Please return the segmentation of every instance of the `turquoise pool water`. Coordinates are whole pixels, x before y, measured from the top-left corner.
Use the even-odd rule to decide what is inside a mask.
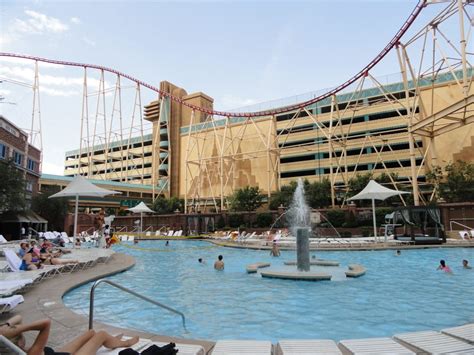
[[[148,241],[139,243],[140,250],[116,245],[115,250],[133,255],[137,262],[135,267],[110,279],[181,311],[186,315],[188,332],[183,331],[179,317],[142,301],[104,284],[97,289],[96,296],[95,319],[118,326],[183,337],[214,340],[221,339],[262,339],[275,341],[286,338],[327,338],[337,340],[355,338],[390,336],[396,333],[448,327],[474,321],[474,269],[462,270],[461,259],[467,259],[474,264],[474,248],[403,250],[400,256],[395,256],[394,251],[359,251],[315,252],[319,258],[339,260],[343,266],[352,263],[361,263],[367,267],[368,273],[361,278],[342,281],[304,282],[268,279],[246,274],[244,265],[265,260],[275,265],[283,265],[283,261],[295,259],[295,251],[283,251],[280,258],[270,258],[269,252],[215,247],[206,242],[196,241],[172,241],[167,248],[164,241]],[[90,283],[72,291],[64,297],[65,305],[80,314],[88,315]],[[213,269],[213,263],[219,253],[224,256],[225,271],[219,273]],[[436,270],[440,259],[445,259],[455,274],[451,275]],[[208,265],[200,265],[197,260],[202,257]]]

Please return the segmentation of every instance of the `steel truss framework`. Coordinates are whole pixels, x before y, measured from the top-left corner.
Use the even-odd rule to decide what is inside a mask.
[[[436,137],[473,122],[474,99],[472,92],[472,51],[473,3],[467,0],[454,0],[446,4],[434,5],[435,1],[421,0],[395,36],[374,59],[358,73],[336,88],[305,102],[258,112],[229,112],[215,111],[193,105],[156,87],[113,69],[95,65],[61,61],[1,52],[0,56],[32,59],[35,64],[35,77],[33,83],[33,104],[30,142],[42,147],[40,97],[38,62],[43,62],[83,68],[83,80],[80,140],[77,165],[79,173],[92,177],[98,174],[105,179],[129,181],[129,170],[140,171],[138,182],[142,183],[149,170],[154,189],[154,197],[169,189],[169,175],[162,175],[160,168],[170,160],[172,151],[155,146],[157,139],[153,139],[152,152],[146,152],[147,139],[151,139],[149,126],[143,119],[142,92],[144,88],[158,93],[161,108],[169,100],[191,108],[191,127],[195,122],[196,111],[205,114],[205,130],[188,129],[185,153],[185,188],[186,208],[203,203],[212,205],[217,209],[224,209],[228,191],[236,187],[236,166],[241,162],[263,157],[266,163],[266,182],[264,188],[269,194],[281,185],[281,170],[280,159],[288,150],[297,148],[314,152],[316,148],[312,144],[288,145],[289,133],[304,119],[310,119],[315,128],[314,133],[328,145],[332,204],[336,205],[336,193],[347,188],[348,181],[357,173],[366,149],[370,148],[376,155],[375,166],[382,165],[385,172],[391,172],[385,163],[386,155],[394,152],[393,146],[400,136],[395,130],[383,135],[354,134],[353,121],[359,111],[367,107],[367,101],[362,99],[364,90],[371,89],[377,90],[381,103],[392,108],[405,123],[410,153],[410,174],[408,183],[413,187],[415,205],[426,202],[420,193],[418,183],[423,167],[437,164]],[[396,54],[401,74],[403,97],[397,96],[371,74],[371,70],[390,53]],[[458,99],[439,110],[433,105],[434,90],[442,77],[450,74],[455,91],[459,91]],[[407,40],[403,37],[425,6],[439,6],[440,12],[425,26]],[[134,90],[134,98],[127,101],[131,114],[124,115],[123,89]],[[360,151],[354,167],[348,168],[348,151],[356,146]],[[283,124],[277,123],[277,115],[288,113],[293,116]],[[244,138],[256,141],[253,150],[243,149]],[[329,119],[316,110],[323,105],[330,105]],[[211,141],[218,148],[210,155],[205,153],[204,148]],[[90,74],[99,75],[96,88],[91,91]],[[160,119],[157,135],[163,129],[169,130],[167,123]],[[263,130],[260,125],[261,120],[270,120],[267,129]],[[431,88],[431,101],[421,93]],[[105,74],[113,76],[114,84],[108,84]],[[423,149],[416,144],[421,138],[424,143]],[[392,180],[395,189],[401,183]],[[416,163],[417,156],[422,158],[421,164]],[[401,168],[402,162],[396,159]]]

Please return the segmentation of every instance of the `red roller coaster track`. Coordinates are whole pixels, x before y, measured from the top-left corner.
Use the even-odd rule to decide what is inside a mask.
[[[161,90],[154,86],[146,83],[127,74],[121,72],[114,69],[97,65],[55,60],[32,56],[12,53],[6,53],[0,52],[0,56],[27,59],[36,61],[62,65],[97,69],[103,71],[112,73],[128,79],[142,86],[152,90],[163,96],[167,97],[192,109],[198,111],[211,115],[229,117],[257,117],[274,115],[288,112],[303,108],[322,100],[335,94],[346,88],[359,79],[364,76],[388,54],[399,42],[402,37],[413,23],[422,10],[425,6],[427,0],[420,0],[400,29],[391,40],[376,57],[359,72],[355,75],[337,87],[329,91],[310,100],[296,104],[264,111],[250,112],[234,112],[216,111],[210,110],[194,105],[185,102],[181,99]]]

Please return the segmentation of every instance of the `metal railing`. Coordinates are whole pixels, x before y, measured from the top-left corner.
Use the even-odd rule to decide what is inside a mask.
[[[122,286],[116,283],[106,279],[98,279],[94,284],[91,289],[90,294],[89,320],[89,329],[93,329],[94,304],[94,295],[96,287],[102,283],[106,283],[121,290],[137,297],[148,302],[172,312],[181,316],[183,327],[186,333],[187,331],[186,326],[185,315],[181,312],[163,304]]]
[[[450,231],[453,231],[453,227],[452,229],[453,224],[458,225],[469,230],[473,228],[466,225],[465,225],[454,220],[450,220]],[[465,221],[470,220],[474,220],[474,218],[465,218],[461,220]]]

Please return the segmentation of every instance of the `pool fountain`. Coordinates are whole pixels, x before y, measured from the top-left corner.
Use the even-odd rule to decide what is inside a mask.
[[[310,209],[306,202],[303,182],[299,178],[298,184],[293,196],[292,202],[288,211],[287,216],[290,226],[291,235],[296,235],[296,262],[285,262],[286,267],[283,269],[270,268],[260,271],[261,277],[272,278],[319,281],[322,280],[332,280],[334,273],[341,274],[338,261],[316,259],[310,262],[310,244],[309,237],[311,234]],[[318,265],[317,271],[311,271],[311,265]],[[256,267],[267,267],[268,265]],[[296,265],[296,271],[294,268],[295,263]],[[357,275],[359,276],[363,274],[363,273]],[[256,271],[256,268],[252,269]]]

